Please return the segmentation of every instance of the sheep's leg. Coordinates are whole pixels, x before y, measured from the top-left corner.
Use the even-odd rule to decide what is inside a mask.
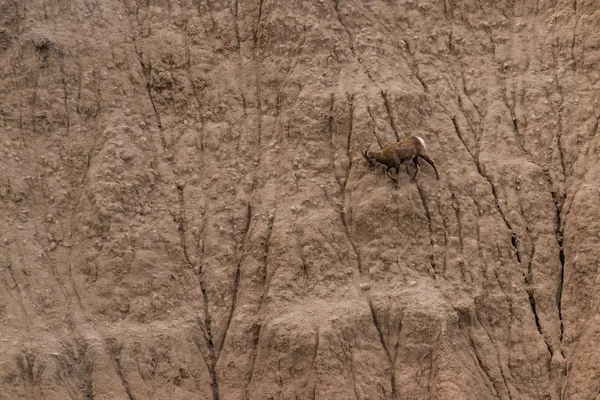
[[[400,172],[400,166],[396,167],[396,182],[395,189],[397,189],[399,188]]]
[[[415,172],[411,180],[411,183],[414,183],[418,174],[420,169],[420,165],[417,156],[415,156],[412,161],[416,169],[415,168]]]
[[[394,168],[395,167],[388,167],[386,173],[387,171],[388,176],[395,182],[397,182],[396,178],[394,176],[390,174],[390,170]]]
[[[439,176],[437,169],[433,160],[426,155],[420,155],[418,156],[422,158],[432,166],[436,174],[436,179],[438,180],[440,179]]]

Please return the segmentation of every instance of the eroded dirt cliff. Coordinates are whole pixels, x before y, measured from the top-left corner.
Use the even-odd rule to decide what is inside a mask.
[[[600,177],[598,129],[600,113],[600,5],[593,0],[545,1],[437,0],[194,1],[0,0],[0,353],[0,398],[14,399],[594,399],[600,392],[600,320],[599,307]],[[409,134],[423,136],[442,176],[440,181],[426,164],[414,185],[403,170],[399,191],[381,169],[370,173],[360,151],[375,149]]]

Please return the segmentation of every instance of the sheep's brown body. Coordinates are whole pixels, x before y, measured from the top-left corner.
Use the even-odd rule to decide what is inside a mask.
[[[378,162],[388,167],[386,171],[388,175],[396,184],[397,189],[399,185],[400,166],[411,159],[416,169],[410,182],[415,182],[418,173],[420,169],[419,157],[423,159],[433,167],[436,174],[436,180],[440,178],[434,162],[427,154],[425,142],[421,137],[410,136],[404,138],[397,142],[386,145],[380,152],[374,152],[364,151],[363,156],[368,160],[371,171]],[[390,169],[396,169],[396,178],[390,174]]]

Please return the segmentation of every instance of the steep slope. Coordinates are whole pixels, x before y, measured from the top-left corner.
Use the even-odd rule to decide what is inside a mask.
[[[600,232],[598,124],[600,117],[600,10],[595,1],[332,1],[288,2],[196,1],[0,0],[0,263],[0,398],[59,399],[591,399],[600,393],[600,328],[598,271]],[[381,170],[371,173],[360,153],[410,134],[423,136],[441,174],[439,182],[426,164],[414,185],[403,171],[399,191]]]

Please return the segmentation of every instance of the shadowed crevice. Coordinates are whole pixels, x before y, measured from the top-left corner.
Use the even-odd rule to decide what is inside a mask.
[[[251,329],[252,333],[252,356],[250,364],[250,369],[247,377],[247,381],[245,387],[245,399],[250,400],[250,386],[252,382],[252,378],[254,373],[258,350],[258,345],[260,340],[261,326],[260,324],[254,324]]]
[[[564,327],[562,315],[562,295],[564,283],[565,257],[563,246],[564,228],[561,219],[561,215],[562,207],[559,203],[556,193],[552,190],[551,194],[555,205],[556,214],[555,223],[555,234],[559,251],[559,260],[560,266],[559,283],[557,288],[556,299],[560,323],[560,341],[562,342],[564,334]]]
[[[469,341],[472,348],[475,356],[477,360],[480,370],[490,383],[493,390],[493,394],[495,398],[500,399],[500,397],[496,388],[496,383],[489,374],[489,372],[482,360],[478,352],[474,342],[470,333],[469,334]]]
[[[234,278],[232,300],[230,309],[223,335],[216,350],[216,362],[219,359],[225,342],[234,313],[236,309],[238,296],[241,271],[241,265],[243,261],[246,242],[249,234],[250,226],[252,219],[252,206],[248,202],[247,206],[246,223],[242,235],[243,239],[238,248],[239,255]]]
[[[109,355],[112,362],[115,368],[115,370],[125,390],[129,400],[136,400],[132,393],[129,382],[127,380],[124,374],[121,362],[122,345],[117,343],[117,339],[106,339],[106,343],[109,351]]]
[[[339,7],[339,0],[333,0],[333,9],[338,20],[340,24],[346,32],[348,39],[348,45],[352,54],[354,58],[359,64],[362,68],[364,72],[372,83],[376,85],[376,83],[371,74],[371,73],[363,63],[362,59],[357,55],[356,50],[354,46],[354,38],[351,32],[342,19],[340,14]]]
[[[425,192],[420,183],[416,182],[417,187],[420,198],[425,211],[426,218],[427,218],[429,234],[430,246],[431,251],[429,256],[430,260],[430,265],[432,269],[433,274],[437,274],[436,266],[434,258],[434,238],[432,225],[431,216],[429,208],[427,201]]]
[[[216,372],[216,363],[218,359],[214,343],[212,328],[212,320],[210,312],[206,284],[202,276],[203,264],[203,259],[197,267],[189,257],[186,241],[186,221],[184,195],[184,190],[181,185],[177,185],[177,190],[179,202],[179,206],[178,229],[180,237],[180,241],[185,261],[189,268],[197,278],[203,300],[204,320],[203,322],[205,343],[209,352],[209,356],[205,360],[211,379],[211,384],[213,395],[213,400],[219,400],[218,389],[218,382]],[[204,254],[204,248],[201,253]]]
[[[390,104],[389,103],[387,95],[387,92],[382,90],[380,93],[382,97],[387,114],[389,119],[390,125],[395,136],[397,141],[401,140],[400,139],[393,117]]]
[[[369,299],[369,305],[374,325],[377,331],[379,336],[380,342],[386,354],[390,369],[391,389],[392,392],[391,395],[392,400],[397,400],[396,376],[395,367],[395,363],[397,352],[398,345],[395,346],[396,352],[393,358],[386,344],[384,336],[381,325],[378,319],[377,313],[373,306],[372,302]]]
[[[451,117],[455,132],[467,151],[471,156],[473,161],[480,176],[486,180],[490,187],[494,200],[495,205],[510,235],[511,245],[514,249],[517,260],[520,264],[521,260],[519,246],[519,239],[505,213],[500,206],[500,202],[495,185],[490,177],[486,174],[485,169],[481,164],[479,160],[479,151],[475,154],[470,150],[463,138],[459,127],[455,117]]]
[[[553,356],[553,352],[552,347],[546,339],[543,334],[543,333],[539,316],[538,317],[536,302],[534,296],[534,292],[532,288],[527,289],[527,293],[531,309],[534,316],[536,328],[538,332],[543,339],[548,349],[550,360]]]

